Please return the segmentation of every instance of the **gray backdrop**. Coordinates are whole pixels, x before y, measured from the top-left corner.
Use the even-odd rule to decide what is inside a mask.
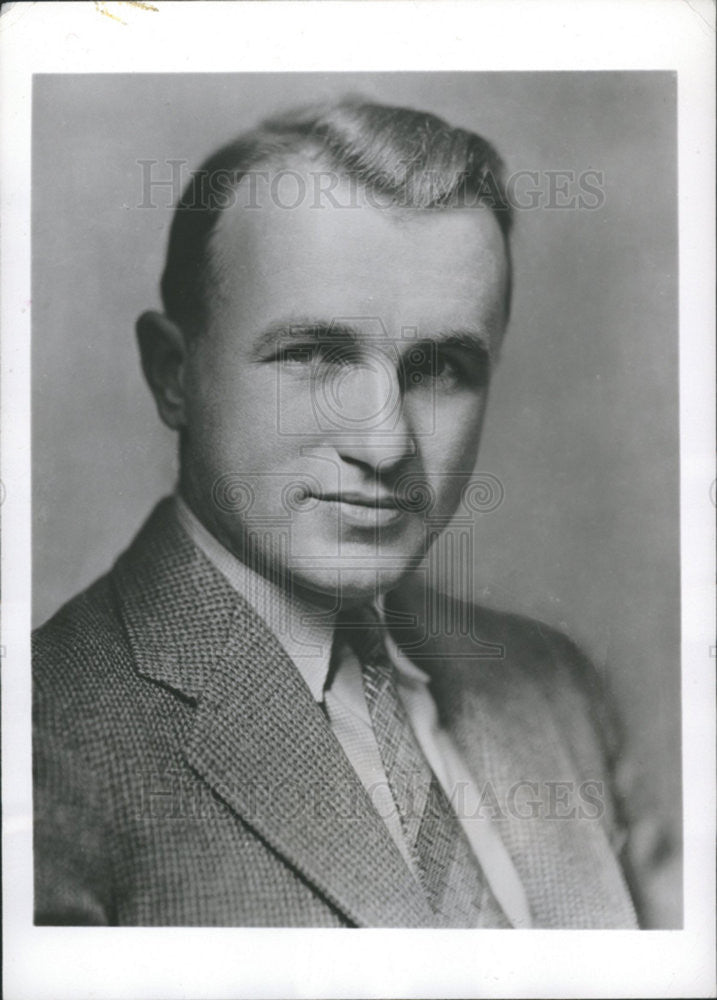
[[[550,170],[603,171],[604,204],[593,210],[545,206],[516,212],[514,314],[490,405],[478,468],[500,478],[506,495],[497,510],[480,516],[475,588],[485,603],[534,615],[570,633],[604,670],[621,705],[638,776],[639,795],[656,804],[680,832],[680,799],[676,157],[675,77],[667,73],[53,75],[35,77],[33,149],[34,611],[37,624],[108,567],[159,497],[171,489],[176,472],[173,436],[160,425],[139,370],[132,327],[140,310],[158,305],[158,283],[171,213],[169,190],[155,190],[156,208],[143,208],[141,160],[159,160],[155,176],[171,176],[166,160],[186,160],[185,177],[213,148],[275,108],[350,91],[432,110],[493,140],[513,171],[538,171],[545,200]],[[674,882],[664,892],[676,902],[680,890]]]

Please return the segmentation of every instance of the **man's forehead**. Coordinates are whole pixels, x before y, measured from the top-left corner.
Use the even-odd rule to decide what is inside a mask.
[[[270,182],[254,192],[251,205],[241,198],[225,210],[212,240],[212,268],[218,299],[231,305],[233,317],[256,330],[293,315],[325,322],[340,317],[364,317],[358,328],[367,331],[367,318],[378,317],[391,337],[400,336],[403,326],[421,326],[420,334],[443,328],[485,329],[503,327],[507,264],[502,232],[489,208],[405,210],[375,207],[365,193],[350,202],[315,201],[310,193],[296,203],[287,201]]]
[[[387,238],[397,240],[403,236],[408,244],[440,232],[451,242],[483,244],[486,254],[501,260],[505,257],[505,246],[499,225],[492,210],[485,204],[477,203],[471,206],[415,208],[405,195],[398,196],[368,187],[349,173],[330,168],[323,163],[302,158],[273,166],[268,165],[249,172],[243,177],[216,224],[214,233],[242,237],[279,233],[288,240],[297,235],[317,241],[335,240],[337,248],[369,234],[375,239],[384,231]]]

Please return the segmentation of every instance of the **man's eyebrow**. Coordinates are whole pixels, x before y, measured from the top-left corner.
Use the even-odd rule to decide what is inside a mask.
[[[492,344],[495,336],[493,330],[489,327],[482,330],[467,328],[450,328],[442,330],[430,336],[419,339],[425,342],[434,342],[442,346],[456,347],[473,353],[492,354]]]
[[[343,341],[354,342],[362,336],[359,328],[347,323],[321,319],[295,319],[270,323],[257,334],[253,345],[254,353],[260,353],[298,340],[329,341]]]
[[[355,342],[366,339],[381,342],[382,336],[367,336],[359,327],[349,322],[326,319],[294,319],[276,321],[263,328],[256,336],[253,347],[255,354],[261,354],[298,341]],[[493,354],[492,346],[496,337],[497,324],[487,323],[482,329],[458,327],[449,327],[419,335],[415,327],[405,327],[411,334],[394,339],[390,337],[391,343],[398,347],[405,345],[406,349],[415,344],[433,344],[461,349],[474,354]]]

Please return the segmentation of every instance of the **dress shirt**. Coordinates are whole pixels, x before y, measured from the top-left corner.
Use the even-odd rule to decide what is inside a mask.
[[[248,567],[223,546],[201,523],[178,493],[175,497],[178,520],[191,539],[270,628],[300,672],[315,701],[323,708],[336,738],[409,867],[413,870],[413,861],[404,838],[398,811],[391,795],[364,696],[361,664],[346,643],[334,643],[334,618]],[[386,650],[396,670],[398,694],[405,708],[418,743],[450,802],[461,805],[456,814],[497,900],[515,928],[531,927],[531,918],[525,892],[505,846],[490,819],[480,815],[480,793],[449,733],[439,725],[437,709],[428,687],[429,677],[405,656],[386,629],[385,638]]]

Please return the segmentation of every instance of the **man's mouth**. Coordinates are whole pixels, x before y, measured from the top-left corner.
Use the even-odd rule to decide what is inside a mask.
[[[350,491],[323,493],[318,497],[327,510],[332,511],[341,522],[351,526],[374,528],[386,527],[401,518],[403,512],[395,496],[387,493],[372,494]]]
[[[393,509],[401,509],[396,497],[389,493],[375,494],[369,494],[357,492],[349,492],[343,491],[339,493],[322,493],[319,498],[325,501],[352,505],[372,508]]]

